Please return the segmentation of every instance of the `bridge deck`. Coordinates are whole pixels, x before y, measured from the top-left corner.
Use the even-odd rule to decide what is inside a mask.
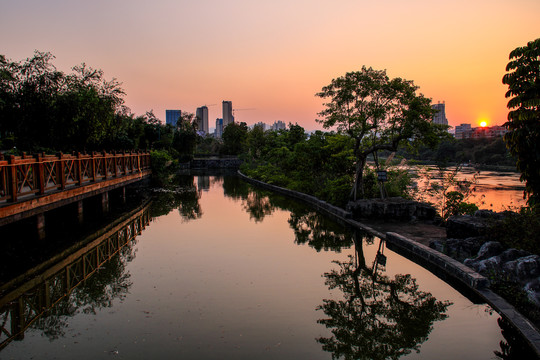
[[[11,156],[6,159],[0,156],[0,226],[73,202],[129,184],[150,176],[150,156],[149,152],[107,153],[99,153],[71,155],[61,154],[53,156],[49,155],[22,156],[22,157]]]

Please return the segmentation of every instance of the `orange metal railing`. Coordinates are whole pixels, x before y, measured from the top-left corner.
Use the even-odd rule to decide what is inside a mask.
[[[90,154],[69,154],[48,155],[42,154],[4,157],[0,154],[0,204],[8,202],[15,202],[24,198],[46,194],[113,178],[117,178],[150,169],[150,152],[126,152],[118,153],[94,152]]]

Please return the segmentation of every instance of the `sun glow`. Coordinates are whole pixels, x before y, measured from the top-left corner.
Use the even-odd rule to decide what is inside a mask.
[[[480,122],[480,126],[482,127],[486,127],[487,126],[487,122],[483,120],[483,121]]]

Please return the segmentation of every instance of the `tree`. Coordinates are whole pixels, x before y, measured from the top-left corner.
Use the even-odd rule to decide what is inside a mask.
[[[337,127],[338,132],[345,133],[354,139],[354,153],[356,160],[356,169],[354,185],[350,197],[356,200],[358,193],[364,195],[363,186],[363,173],[368,156],[382,150],[396,151],[399,145],[406,140],[412,145],[427,144],[431,146],[435,145],[443,134],[445,127],[431,123],[434,111],[431,107],[431,101],[420,94],[416,94],[417,87],[410,81],[399,78],[389,79],[384,70],[380,71],[363,66],[361,71],[347,73],[346,75],[332,80],[331,84],[322,88],[316,95],[324,99],[329,98],[329,102],[324,104],[325,109],[318,114],[324,119],[318,119],[325,129]]]
[[[176,131],[174,133],[173,147],[177,150],[181,157],[181,161],[187,161],[192,159],[195,149],[197,142],[198,137],[197,132],[197,120],[194,114],[190,113],[183,113],[177,123],[176,127]]]
[[[503,137],[510,152],[517,158],[516,166],[521,173],[521,181],[525,181],[526,185],[524,197],[528,197],[528,204],[534,207],[540,204],[540,38],[533,41],[528,42],[527,46],[515,48],[509,55],[510,60],[505,70],[509,73],[504,75],[502,82],[509,86],[505,96],[510,99],[507,105],[509,110],[508,121],[504,124],[509,132]]]
[[[226,154],[231,155],[236,155],[241,154],[244,150],[246,146],[247,139],[248,133],[248,128],[245,122],[238,123],[232,123],[227,125],[223,131],[223,135],[222,136],[224,144],[224,150]]]

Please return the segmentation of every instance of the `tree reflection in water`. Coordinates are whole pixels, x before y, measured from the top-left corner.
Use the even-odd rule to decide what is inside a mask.
[[[183,220],[188,221],[197,219],[201,217],[203,213],[199,202],[201,194],[197,189],[192,175],[176,175],[169,185],[154,191],[153,201],[151,208],[151,216],[154,218],[169,214],[172,210],[177,209]]]
[[[355,256],[350,256],[347,261],[335,261],[339,268],[324,274],[327,284],[331,290],[340,289],[343,295],[342,300],[325,299],[318,309],[323,311],[328,317],[317,321],[331,330],[333,336],[316,339],[321,344],[324,350],[331,352],[333,358],[356,359],[396,359],[414,350],[418,351],[420,346],[427,338],[432,329],[433,322],[447,318],[445,312],[450,303],[436,300],[430,293],[419,290],[416,280],[409,275],[398,274],[392,279],[381,273],[384,267],[381,263],[384,258],[379,251],[371,268],[367,266],[360,240],[355,236]]]
[[[331,290],[339,289],[344,297],[340,300],[326,299],[317,309],[323,311],[327,317],[317,321],[331,330],[332,336],[317,338],[324,351],[331,352],[334,359],[396,359],[419,349],[421,344],[426,341],[435,321],[447,318],[445,312],[450,303],[446,301],[439,301],[430,293],[419,290],[416,280],[409,275],[397,274],[393,279],[383,274],[386,258],[383,254],[385,244],[380,239],[379,250],[371,267],[367,266],[361,242],[373,243],[375,239],[369,235],[343,226],[295,202],[278,195],[252,188],[237,178],[226,178],[224,180],[225,195],[243,200],[245,209],[255,221],[261,221],[277,208],[288,210],[291,214],[288,221],[295,234],[295,243],[300,244],[307,244],[317,251],[330,250],[338,252],[354,244],[355,256],[349,256],[347,261],[335,261],[339,268],[324,274],[326,284]]]

